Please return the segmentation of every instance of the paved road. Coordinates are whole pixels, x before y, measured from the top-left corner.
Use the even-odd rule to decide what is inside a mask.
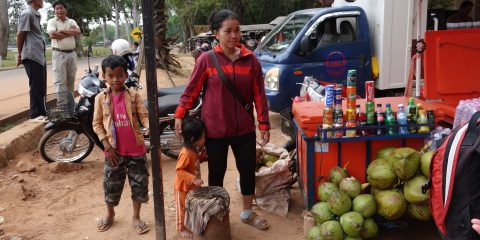
[[[4,71],[0,71],[0,120],[12,114],[14,114],[29,108],[29,95],[28,78],[24,69],[22,68]],[[75,88],[77,89],[78,80],[83,76],[88,67],[86,58],[78,61]],[[47,94],[54,93],[53,80],[52,65],[47,65]],[[102,58],[90,59],[91,66],[100,65]]]

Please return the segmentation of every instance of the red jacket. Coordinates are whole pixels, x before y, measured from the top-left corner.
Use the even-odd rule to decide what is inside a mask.
[[[203,53],[197,60],[189,83],[181,97],[174,117],[183,119],[197,99],[203,87],[204,93],[201,115],[206,127],[206,136],[210,138],[222,138],[243,135],[255,131],[255,123],[253,119],[253,109],[251,108],[248,113],[224,85],[218,74],[212,61],[207,53]],[[223,70],[233,85],[244,98],[247,102],[255,104],[260,130],[270,130],[268,106],[264,88],[264,81],[261,66],[254,54],[242,45],[238,46],[241,48],[240,57],[233,62],[223,53],[219,44],[213,50],[217,57]]]

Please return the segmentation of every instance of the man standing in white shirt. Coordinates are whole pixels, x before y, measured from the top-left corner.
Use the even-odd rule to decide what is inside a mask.
[[[53,6],[55,13],[55,18],[49,19],[47,25],[47,31],[52,41],[52,62],[53,68],[55,89],[56,93],[65,92],[73,92],[77,66],[77,58],[75,40],[75,36],[80,35],[80,29],[75,21],[66,17],[67,11],[67,7],[65,3],[61,1],[54,1]],[[72,110],[74,106],[74,103],[69,101],[67,94],[59,94],[57,97],[57,105],[60,106],[68,103],[68,109]]]

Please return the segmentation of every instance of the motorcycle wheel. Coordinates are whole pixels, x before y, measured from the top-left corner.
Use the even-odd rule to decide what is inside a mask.
[[[77,163],[81,161],[87,157],[91,152],[94,146],[94,142],[83,132],[78,132],[72,129],[53,129],[46,132],[41,139],[39,145],[39,150],[42,157],[45,161],[50,162],[72,162]],[[72,149],[73,137],[78,134],[78,137],[75,145]]]
[[[183,146],[183,140],[175,135],[174,127],[172,122],[165,122],[160,125],[159,130],[161,137],[160,135],[161,149],[162,153],[171,158],[177,160],[181,149]]]

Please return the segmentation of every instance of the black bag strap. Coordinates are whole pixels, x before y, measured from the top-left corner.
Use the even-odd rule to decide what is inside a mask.
[[[245,110],[249,113],[251,106],[243,97],[238,91],[232,84],[229,80],[228,78],[223,71],[217,58],[213,50],[209,50],[211,51],[208,51],[208,54],[214,64],[218,74],[222,81],[224,85],[231,93],[238,102],[242,105]]]
[[[474,144],[478,137],[478,131],[476,131],[478,121],[480,117],[480,111],[478,111],[474,113],[469,122],[468,125],[465,135],[465,136],[462,142],[462,146],[471,146]]]

